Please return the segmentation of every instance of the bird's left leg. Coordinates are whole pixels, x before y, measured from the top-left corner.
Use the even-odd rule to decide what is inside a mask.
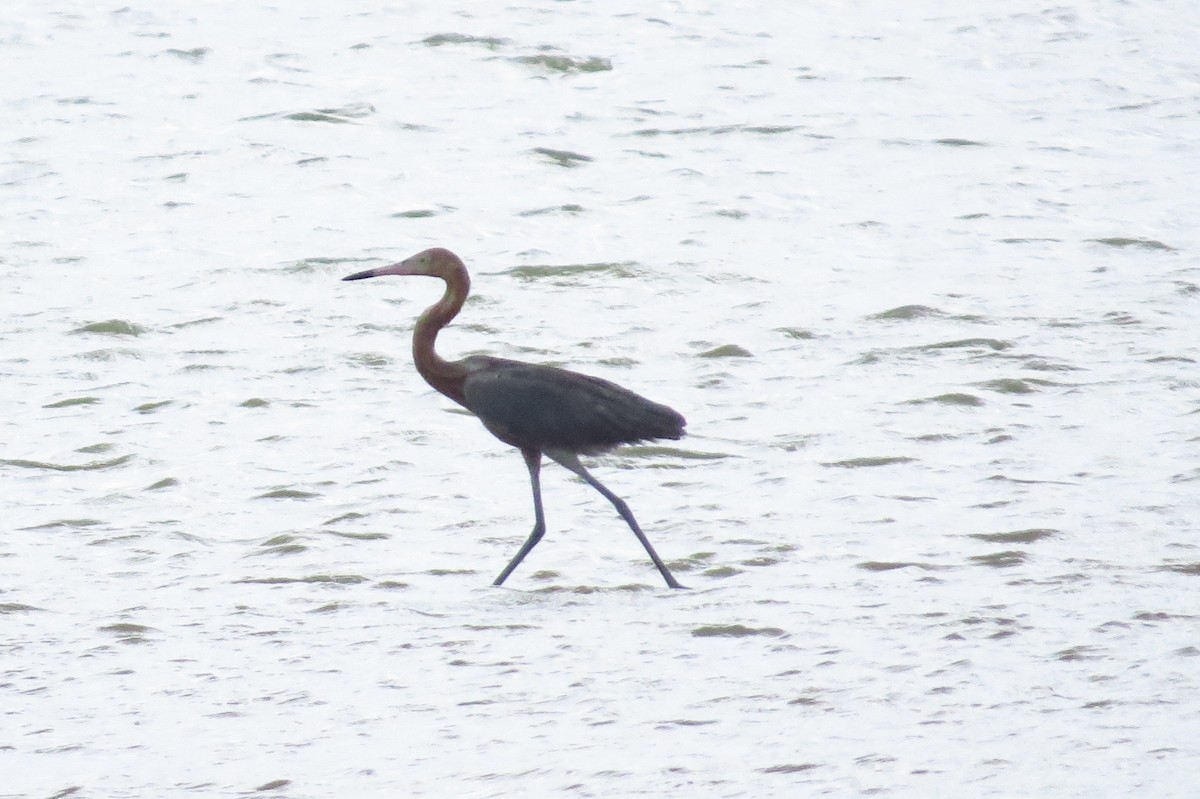
[[[656,552],[634,517],[626,502],[612,492],[593,476],[582,464],[575,453],[563,450],[547,450],[546,455],[579,476],[609,500],[629,526],[646,550],[652,561],[660,572],[669,587],[676,589],[685,589],[673,576]]]
[[[500,586],[541,539],[545,532],[545,525],[540,486],[540,468],[542,452],[535,449],[522,448],[521,451],[529,471],[533,495],[535,515],[535,525],[530,535],[516,555],[504,569],[494,582],[493,586]]]

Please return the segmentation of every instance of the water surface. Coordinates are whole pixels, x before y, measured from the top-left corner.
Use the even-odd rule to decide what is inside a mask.
[[[3,116],[0,474],[5,510],[0,553],[4,797],[217,795],[342,796],[1189,796],[1200,750],[1197,666],[1198,307],[1195,16],[1186,4],[992,4],[953,13],[938,3],[730,4],[282,4],[98,6],[13,3],[2,28]],[[522,459],[418,379],[407,352],[412,320],[440,291],[435,280],[338,280],[436,244],[456,250],[473,270],[475,294],[440,348],[559,364],[617,381],[686,413],[690,438],[595,459],[595,473],[626,499],[689,592],[669,592],[604,499],[552,464],[542,472],[550,534],[502,590],[488,586],[528,533],[532,514]]]

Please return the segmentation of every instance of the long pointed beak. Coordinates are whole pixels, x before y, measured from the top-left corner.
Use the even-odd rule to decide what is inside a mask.
[[[344,277],[342,281],[351,281],[380,276],[389,275],[408,275],[413,274],[412,268],[407,260],[389,265],[367,270]]]

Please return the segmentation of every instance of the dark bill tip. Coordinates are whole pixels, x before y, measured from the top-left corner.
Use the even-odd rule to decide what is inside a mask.
[[[375,270],[365,270],[342,278],[343,281],[351,281],[358,280],[375,276]]]

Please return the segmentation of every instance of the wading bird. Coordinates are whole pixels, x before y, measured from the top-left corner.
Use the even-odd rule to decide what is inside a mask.
[[[651,401],[609,381],[553,367],[479,355],[446,362],[435,351],[436,334],[456,317],[469,294],[470,278],[462,259],[444,248],[431,248],[396,264],[348,275],[346,281],[389,275],[440,277],[447,286],[441,299],[422,313],[415,325],[412,344],[413,358],[418,372],[435,389],[475,414],[494,436],[521,451],[531,477],[535,522],[531,534],[492,585],[500,586],[542,538],[546,530],[540,487],[540,467],[543,454],[572,471],[607,498],[636,535],[670,588],[683,588],[659,557],[626,504],[586,470],[578,456],[603,453],[619,445],[657,439],[680,439],[684,434],[685,418],[673,409]]]

